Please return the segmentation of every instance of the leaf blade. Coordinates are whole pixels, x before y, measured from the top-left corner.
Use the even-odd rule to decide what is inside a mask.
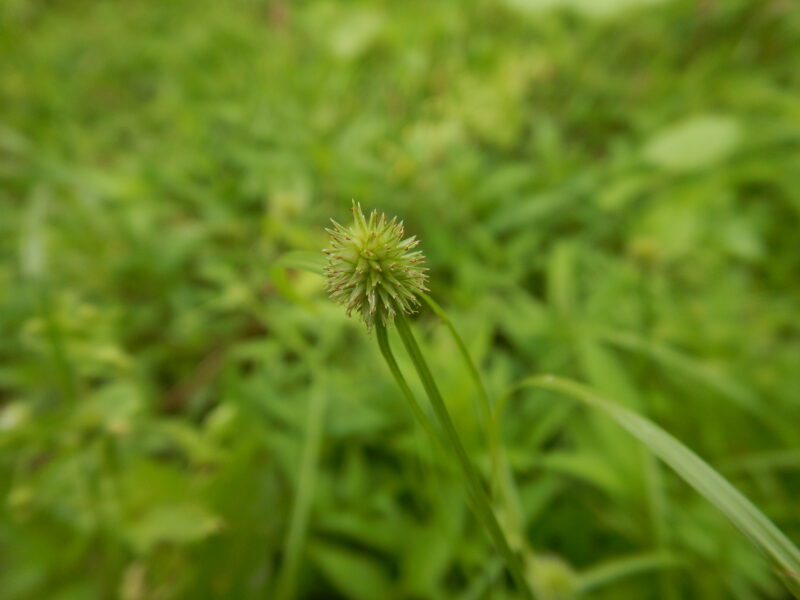
[[[758,508],[706,462],[671,435],[649,420],[605,398],[587,386],[562,378],[550,375],[525,378],[515,388],[533,387],[562,393],[592,408],[600,410],[631,434],[668,465],[690,485],[723,513],[752,543],[769,557],[779,567],[778,573],[795,597],[800,598],[800,551]]]

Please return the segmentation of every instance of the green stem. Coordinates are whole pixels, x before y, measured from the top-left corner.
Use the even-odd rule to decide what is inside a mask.
[[[427,294],[423,294],[422,298],[444,323],[456,344],[480,397],[480,403],[492,464],[492,497],[498,490],[506,513],[506,536],[512,536],[509,527],[514,531],[521,531],[523,526],[522,512],[512,473],[500,440],[499,414],[490,398],[486,387],[474,361],[471,356],[463,339],[444,309]],[[529,549],[522,538],[513,540],[512,546]]]
[[[483,420],[485,433],[489,446],[493,467],[493,475],[492,479],[493,489],[500,479],[500,448],[494,411],[488,393],[477,368],[463,340],[445,311],[429,295],[425,294],[421,297],[444,323],[456,344],[463,361],[475,386],[479,393],[480,400],[479,404],[481,416]]]
[[[482,521],[493,541],[502,555],[509,571],[526,599],[533,600],[533,594],[523,574],[523,567],[519,558],[512,550],[502,530],[491,506],[490,500],[477,472],[466,451],[439,390],[404,315],[400,314],[396,319],[396,325],[402,341],[414,365],[445,435],[446,440],[455,452],[457,458],[473,500],[473,506],[478,517]]]
[[[416,419],[420,425],[430,437],[433,441],[440,441],[440,435],[432,428],[428,418],[417,401],[406,380],[399,368],[392,352],[388,339],[386,326],[379,320],[375,324],[376,336],[380,350],[399,388],[409,404]]]
[[[423,294],[422,298],[444,323],[456,344],[463,361],[466,366],[480,396],[480,404],[482,415],[487,421],[487,436],[491,440],[493,428],[489,425],[494,421],[494,413],[491,400],[475,363],[470,355],[465,343],[455,327],[452,321],[442,307],[427,294]]]

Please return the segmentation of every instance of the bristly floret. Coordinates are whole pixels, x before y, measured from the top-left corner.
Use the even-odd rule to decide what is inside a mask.
[[[332,220],[333,229],[326,229],[330,237],[330,247],[324,250],[328,257],[328,264],[325,269],[328,291],[331,299],[346,306],[348,317],[355,309],[370,330],[378,318],[388,326],[399,312],[410,314],[414,312],[419,304],[418,296],[426,291],[427,269],[423,267],[424,257],[421,251],[413,250],[419,243],[415,236],[405,238],[403,223],[394,218],[390,220],[383,214],[373,210],[367,219],[362,212],[360,204],[353,201],[352,210],[354,221],[349,227],[344,227]]]

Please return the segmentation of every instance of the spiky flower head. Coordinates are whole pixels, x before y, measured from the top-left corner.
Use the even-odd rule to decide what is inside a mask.
[[[422,266],[424,259],[422,252],[413,250],[419,243],[415,236],[405,237],[403,224],[395,217],[389,220],[386,215],[373,210],[366,219],[359,203],[353,201],[352,210],[354,222],[346,228],[332,220],[334,228],[326,229],[330,237],[330,248],[323,250],[328,256],[328,264],[325,269],[329,295],[335,301],[346,306],[348,317],[355,309],[370,330],[379,318],[383,324],[389,325],[398,313],[412,314],[419,304],[418,296],[426,291],[427,269]]]

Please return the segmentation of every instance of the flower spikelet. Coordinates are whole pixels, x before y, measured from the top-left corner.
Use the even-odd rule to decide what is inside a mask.
[[[330,237],[330,247],[324,250],[328,257],[328,263],[325,270],[329,295],[335,301],[346,306],[348,316],[356,310],[370,330],[378,318],[386,325],[390,325],[397,313],[413,314],[419,304],[418,296],[426,291],[427,269],[423,267],[424,257],[421,251],[413,249],[420,243],[414,236],[405,237],[403,223],[395,217],[390,220],[383,214],[373,210],[366,219],[359,204],[353,200],[352,209],[354,222],[347,228],[332,220],[333,229],[326,229]]]

